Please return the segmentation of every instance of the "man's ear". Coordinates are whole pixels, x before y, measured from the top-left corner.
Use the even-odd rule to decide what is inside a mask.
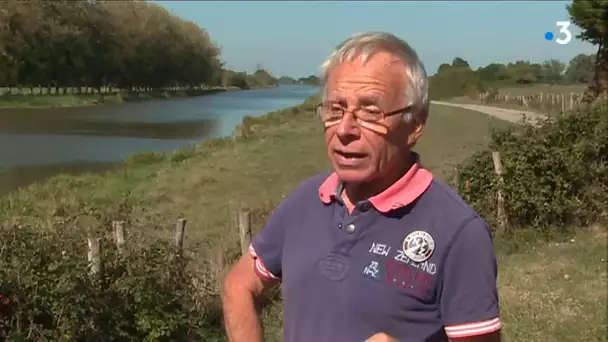
[[[408,145],[411,147],[415,146],[422,134],[425,124],[424,122],[413,121],[410,125],[410,127],[408,137]]]

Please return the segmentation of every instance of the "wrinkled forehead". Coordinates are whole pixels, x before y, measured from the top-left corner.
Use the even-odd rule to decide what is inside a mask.
[[[323,98],[335,101],[351,101],[355,100],[360,104],[377,104],[401,99],[405,93],[406,79],[406,64],[399,58],[389,53],[382,52],[369,56],[357,55],[351,59],[345,60],[333,66],[328,71],[326,82],[323,89]]]

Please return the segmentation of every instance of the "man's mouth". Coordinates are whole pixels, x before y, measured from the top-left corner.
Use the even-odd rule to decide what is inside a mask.
[[[336,151],[335,151],[335,153],[344,158],[349,159],[357,159],[366,157],[366,154],[357,152]]]
[[[363,160],[367,157],[367,154],[358,152],[342,151],[336,150],[334,151],[336,158],[336,162],[341,166],[348,167],[352,167],[356,166]]]

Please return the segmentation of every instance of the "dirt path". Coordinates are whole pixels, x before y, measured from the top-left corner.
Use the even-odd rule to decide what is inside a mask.
[[[475,111],[490,115],[500,119],[516,123],[520,121],[524,116],[533,122],[537,120],[545,117],[545,115],[534,112],[529,111],[508,109],[490,106],[474,104],[464,104],[448,102],[438,101],[431,101],[431,104],[446,106],[456,107]]]

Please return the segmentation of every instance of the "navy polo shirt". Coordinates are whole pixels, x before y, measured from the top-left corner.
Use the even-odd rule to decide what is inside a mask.
[[[384,332],[403,342],[446,341],[450,338],[475,336],[500,330],[499,307],[496,283],[497,269],[491,235],[487,223],[444,183],[435,178],[417,162],[403,177],[382,193],[356,205],[350,215],[339,195],[343,187],[335,173],[316,176],[305,181],[278,206],[263,229],[252,241],[250,251],[255,260],[255,270],[262,279],[277,279],[281,281],[284,303],[284,342],[334,341],[362,341],[379,332]]]

